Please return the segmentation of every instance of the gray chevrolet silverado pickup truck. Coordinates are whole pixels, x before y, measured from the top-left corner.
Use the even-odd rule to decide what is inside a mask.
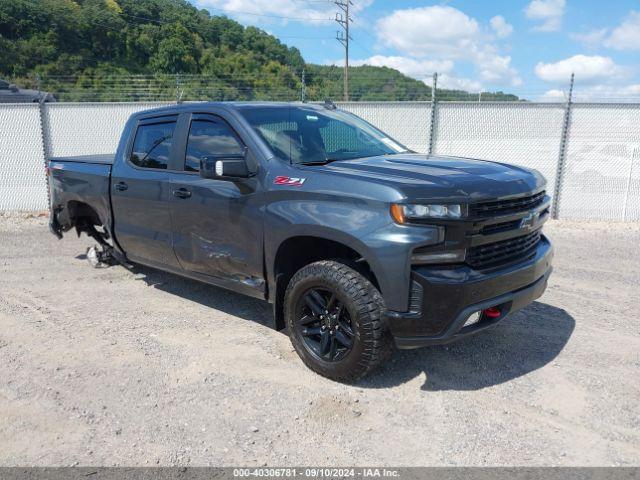
[[[510,165],[472,159],[416,154],[357,116],[327,105],[260,103],[203,103],[177,105],[136,113],[128,120],[115,154],[50,159],[48,168],[51,202],[50,230],[58,237],[73,228],[94,238],[99,245],[93,256],[97,263],[143,264],[272,302],[275,328],[287,329],[294,347],[306,365],[326,377],[350,382],[370,372],[390,355],[394,347],[413,348],[453,341],[487,328],[541,296],[551,272],[552,246],[540,230],[550,214],[544,179],[538,172]]]

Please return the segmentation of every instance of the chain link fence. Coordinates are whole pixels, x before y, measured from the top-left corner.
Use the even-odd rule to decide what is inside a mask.
[[[503,103],[439,103],[435,122],[434,153],[438,154],[487,159],[536,169],[544,175],[548,182],[548,192],[554,192],[565,106],[556,104]]]
[[[420,152],[428,152],[431,110],[431,102],[355,102],[347,103],[337,103],[338,107],[359,116],[388,134],[408,148]]]
[[[168,105],[168,103],[53,103],[44,105],[44,117],[43,121],[45,138],[45,146],[47,157],[115,153],[124,126],[130,115],[138,111]]]
[[[360,116],[410,148],[419,152],[469,157],[498,161],[539,170],[549,181],[548,193],[559,193],[554,200],[558,218],[630,221],[640,221],[640,104],[570,104],[568,129],[563,127],[568,105],[561,103],[436,102],[434,107],[431,102],[356,102],[337,105]],[[65,103],[34,105],[0,104],[0,210],[45,210],[48,206],[44,163],[48,157],[114,152],[126,119],[135,111],[158,107],[164,103]]]
[[[11,210],[38,210],[47,208],[48,200],[45,167],[45,161],[40,106],[36,104],[0,105],[0,211]]]
[[[606,220],[640,221],[640,104],[623,105],[575,104],[572,108],[567,147],[559,205],[561,215],[568,218],[594,218]]]

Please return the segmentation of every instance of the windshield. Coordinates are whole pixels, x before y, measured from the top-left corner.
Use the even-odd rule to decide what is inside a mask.
[[[268,145],[276,156],[297,164],[322,163],[339,160],[347,160],[364,157],[401,153],[409,151],[397,142],[356,116],[337,110],[323,110],[311,107],[293,105],[286,107],[281,106],[265,107],[249,107],[241,108],[241,113],[253,128]]]

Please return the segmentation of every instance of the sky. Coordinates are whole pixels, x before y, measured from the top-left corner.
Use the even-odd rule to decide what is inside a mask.
[[[575,72],[575,95],[581,100],[640,101],[640,0],[454,0],[437,2],[416,0],[352,0],[350,63],[389,66],[431,85],[433,72],[438,72],[438,86],[473,91],[505,91],[532,100],[562,100],[566,98],[571,73]],[[338,8],[332,0],[190,0],[196,5],[218,15],[224,14],[246,25],[255,25],[280,38],[283,43],[298,48],[307,62],[343,65],[344,49],[335,38],[339,26],[334,19]]]

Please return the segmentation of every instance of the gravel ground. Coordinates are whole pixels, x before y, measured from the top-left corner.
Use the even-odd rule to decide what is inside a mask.
[[[70,235],[60,242],[47,232],[46,218],[35,215],[0,215],[0,466],[129,465],[330,465],[334,466],[513,465],[640,465],[640,321],[637,314],[640,289],[640,225],[552,222],[546,229],[556,247],[555,271],[546,294],[537,302],[491,330],[452,345],[397,353],[383,370],[353,387],[334,383],[308,371],[294,353],[286,335],[269,328],[272,313],[266,303],[143,267],[132,272],[120,267],[92,270],[83,255],[91,240]]]

